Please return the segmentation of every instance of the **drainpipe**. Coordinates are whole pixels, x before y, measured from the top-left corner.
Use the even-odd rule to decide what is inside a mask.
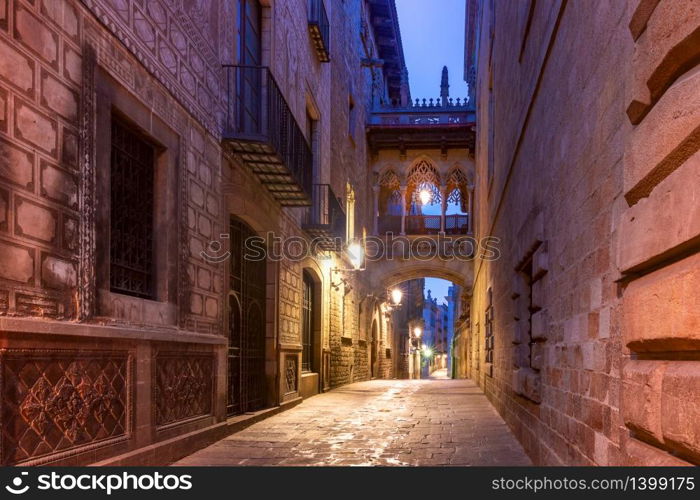
[[[468,233],[473,235],[473,206],[474,188],[473,184],[468,187],[469,198],[468,213]]]
[[[374,206],[373,210],[374,210],[373,232],[374,236],[379,234],[378,229],[379,205],[379,193],[380,189],[378,185],[373,186]]]
[[[446,219],[446,215],[447,201],[446,192],[447,190],[445,185],[440,186],[441,205],[441,209],[440,232],[445,234]]]
[[[406,200],[407,186],[403,185],[400,188],[402,203],[401,227],[401,235],[405,235],[405,221],[407,209],[406,208]]]

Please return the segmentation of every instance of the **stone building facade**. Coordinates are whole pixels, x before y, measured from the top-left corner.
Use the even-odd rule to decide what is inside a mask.
[[[698,164],[700,11],[696,2],[669,0],[615,2],[535,1],[509,2],[468,0],[468,30],[466,74],[476,74],[477,121],[475,235],[500,237],[500,259],[475,261],[469,325],[461,327],[461,348],[469,351],[464,372],[476,379],[536,463],[552,465],[675,465],[700,463],[700,362],[698,358],[698,222]]]
[[[393,373],[391,325],[380,298],[373,298],[345,250],[241,264],[247,238],[261,236],[268,251],[274,248],[270,235],[309,242],[316,231],[351,241],[371,228],[371,192],[364,129],[372,103],[400,98],[401,59],[384,66],[370,63],[383,50],[401,51],[393,1],[224,0],[207,2],[166,2],[158,0],[7,0],[0,3],[0,379],[3,399],[1,464],[163,464],[225,435],[250,420],[243,412],[258,418],[334,386]],[[257,147],[275,147],[274,120],[283,120],[298,137],[261,161]],[[387,14],[395,41],[379,46],[373,17]],[[331,220],[316,220],[324,202],[338,207]],[[260,134],[244,134],[252,126],[269,127]]]
[[[425,357],[425,365],[423,369],[424,376],[427,376],[436,370],[447,368],[448,338],[448,327],[447,323],[448,317],[447,304],[442,302],[438,303],[438,297],[432,297],[430,289],[428,290],[423,309],[423,331],[421,339],[423,345],[430,349],[431,355]]]

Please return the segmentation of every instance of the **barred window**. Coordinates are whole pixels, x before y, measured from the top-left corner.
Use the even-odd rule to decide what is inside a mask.
[[[490,287],[487,292],[487,304],[484,323],[485,327],[485,362],[487,365],[485,371],[488,376],[493,376],[493,369],[492,365],[494,361],[494,330],[493,323],[494,319],[493,296],[492,290]]]
[[[111,131],[110,208],[110,290],[114,292],[145,298],[154,298],[153,273],[153,235],[155,147],[129,124],[113,117]]]
[[[314,284],[309,275],[305,272],[303,276],[302,313],[302,370],[305,372],[310,372],[314,370],[313,355],[314,338],[313,309],[313,302]]]

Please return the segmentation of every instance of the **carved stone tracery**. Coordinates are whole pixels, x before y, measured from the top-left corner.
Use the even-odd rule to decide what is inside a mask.
[[[95,92],[95,66],[96,56],[93,46],[86,42],[83,46],[82,77],[82,83],[80,107],[80,125],[79,134],[80,154],[79,211],[81,215],[79,225],[79,269],[78,296],[78,319],[83,320],[89,319],[95,311],[96,278],[95,274],[96,262],[95,215],[96,204],[95,193],[96,188],[95,129],[95,115],[96,111]]]
[[[213,371],[214,361],[211,353],[173,352],[159,352],[155,359],[155,379],[153,384],[154,394],[153,406],[155,414],[155,423],[158,427],[197,417],[211,415],[213,408]]]
[[[126,351],[108,352],[97,351],[33,350],[1,350],[0,357],[2,384],[0,389],[4,408],[1,448],[1,464],[35,463],[45,457],[54,457],[58,454],[78,447],[86,449],[91,445],[107,445],[118,439],[127,439],[131,428],[130,357]]]

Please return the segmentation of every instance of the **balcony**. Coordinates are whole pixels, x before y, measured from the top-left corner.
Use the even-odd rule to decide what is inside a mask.
[[[418,99],[403,106],[386,103],[374,106],[368,119],[367,128],[368,143],[373,152],[385,149],[427,149],[474,148],[474,133],[476,119],[474,105],[467,99],[439,98],[435,99]]]
[[[397,235],[401,233],[401,222],[402,216],[398,215],[384,215],[379,217],[377,222],[378,228],[378,234],[383,234],[392,233]]]
[[[406,126],[425,125],[439,126],[443,125],[472,125],[475,120],[475,109],[468,99],[454,98],[420,99],[416,98],[414,102],[409,102],[406,106],[392,105],[381,105],[372,110],[369,121],[369,125],[384,125],[393,126],[402,125]]]
[[[441,215],[407,215],[405,218],[405,233],[411,235],[436,235],[440,232],[441,222]]]
[[[313,185],[312,205],[306,211],[302,227],[311,238],[317,239],[319,249],[329,251],[336,251],[345,240],[346,224],[346,218],[340,202],[328,184],[317,184]]]
[[[450,235],[464,235],[472,233],[469,226],[469,214],[455,214],[453,215],[445,215],[445,234]]]
[[[328,17],[325,8],[323,0],[308,0],[308,23],[309,31],[315,46],[319,60],[322,62],[330,62],[330,27]]]
[[[310,206],[312,193],[312,154],[311,149],[270,71],[267,67],[225,65],[224,70],[228,102],[222,138],[226,146],[241,159],[282,206]]]
[[[438,215],[404,215],[403,230],[402,232],[402,216],[398,215],[383,215],[379,217],[377,222],[378,234],[383,234],[392,233],[396,235],[400,234],[411,235],[437,235],[441,232],[442,216]],[[468,214],[452,214],[444,216],[445,222],[444,233],[447,235],[467,235],[471,233]]]

